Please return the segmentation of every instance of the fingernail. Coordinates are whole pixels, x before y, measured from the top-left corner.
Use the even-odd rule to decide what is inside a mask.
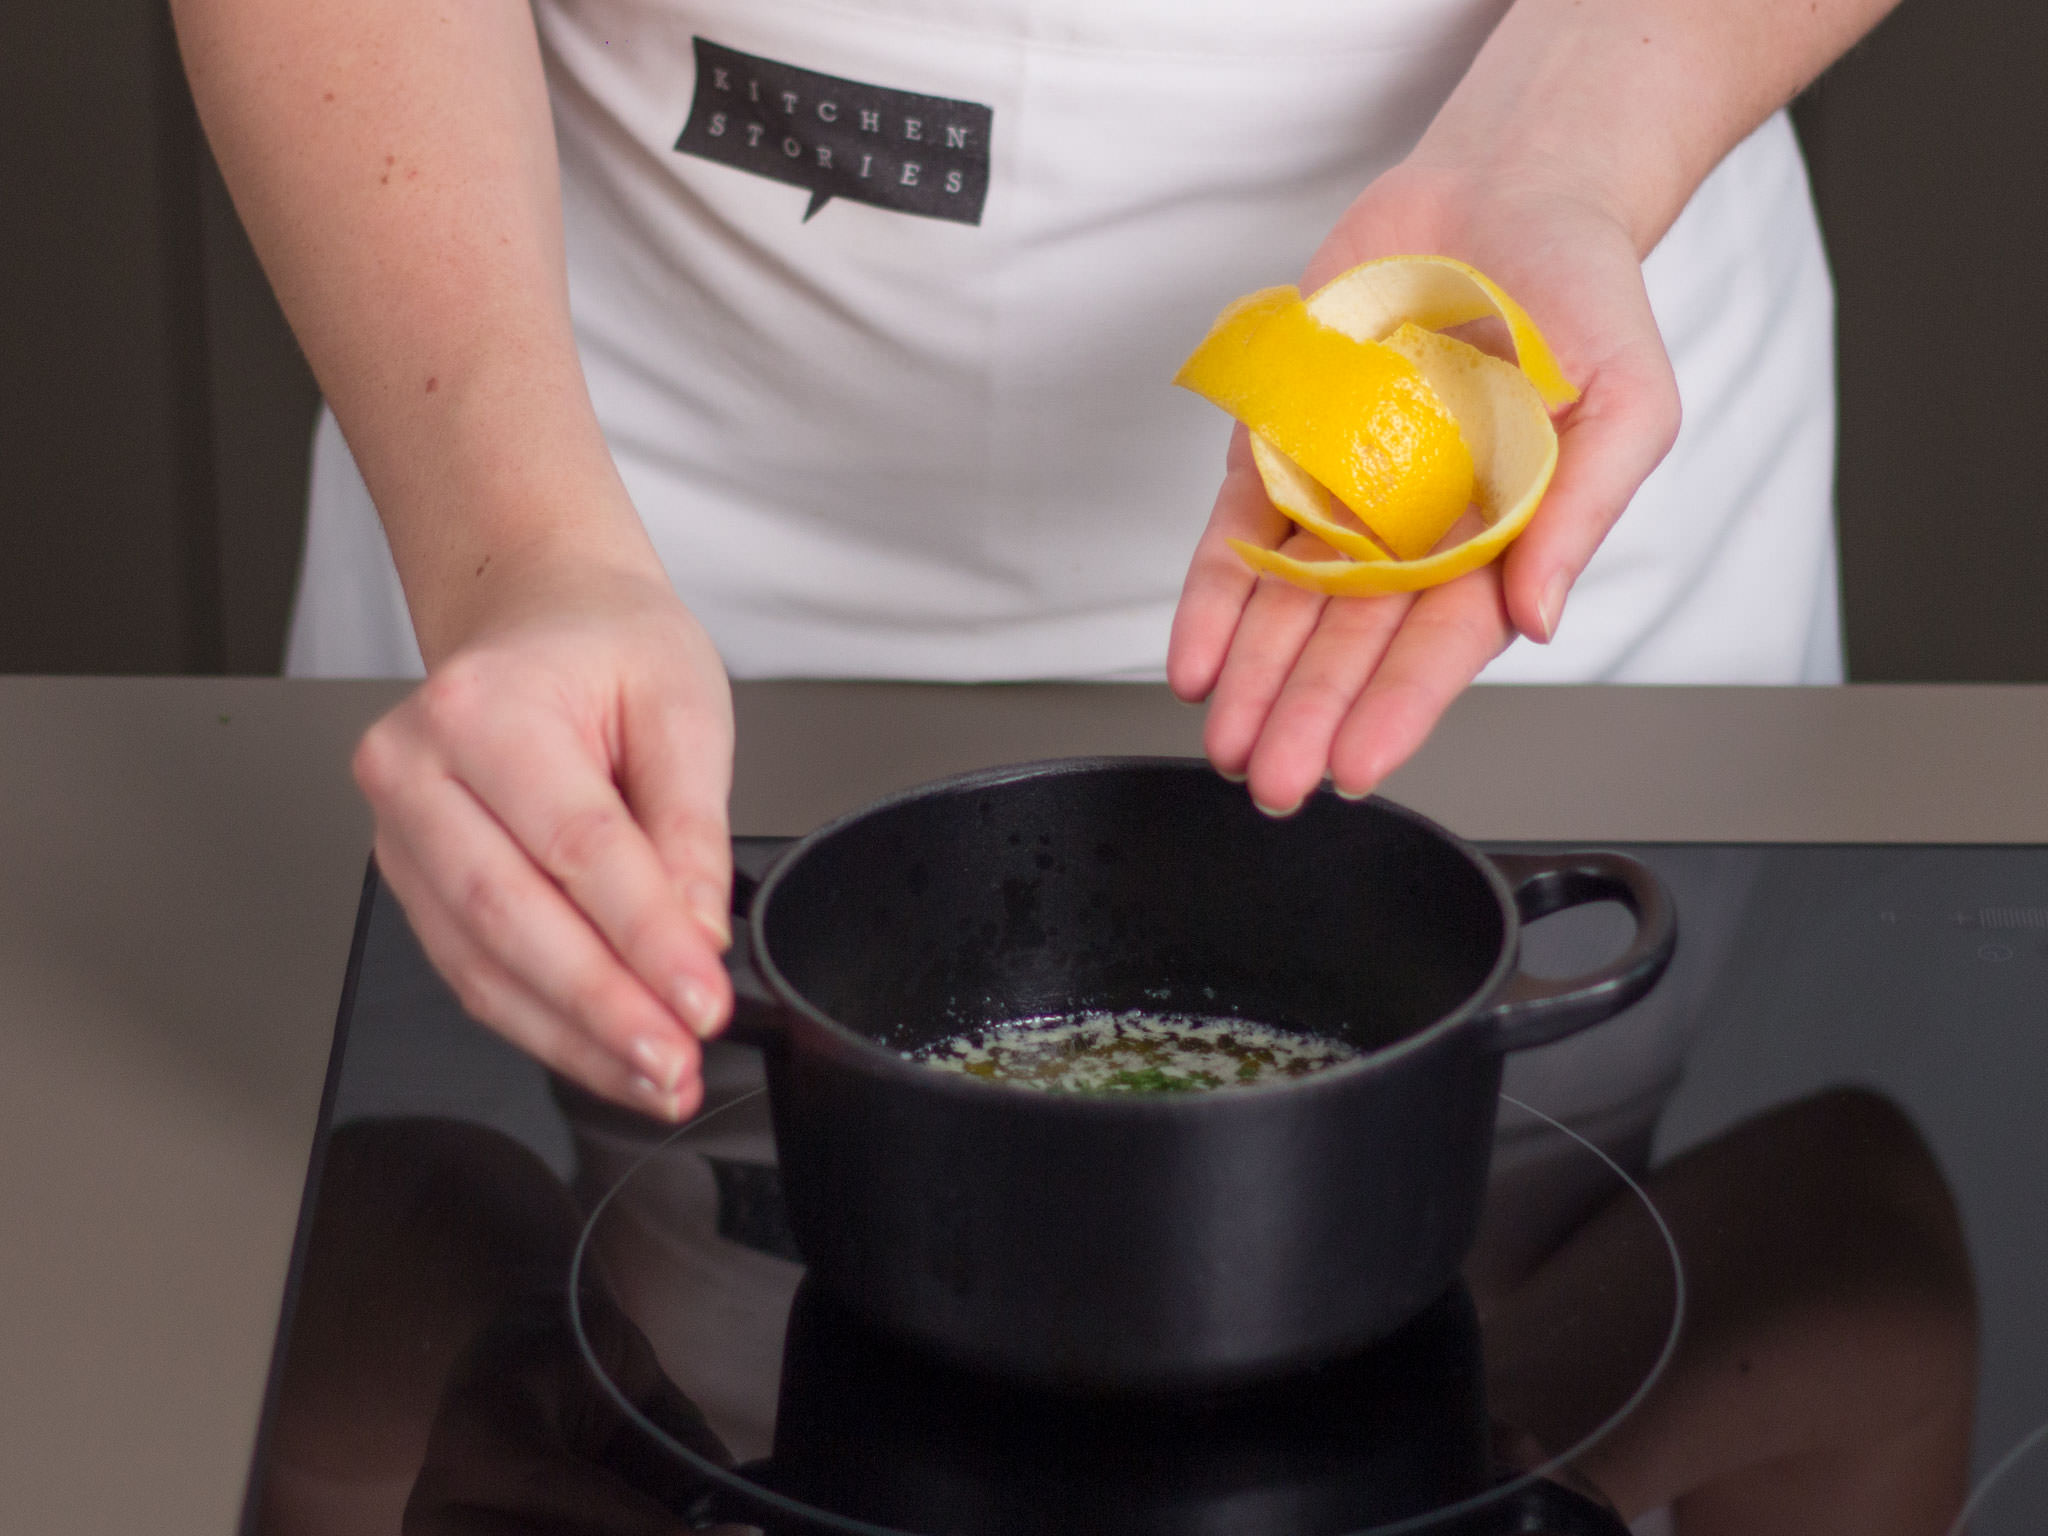
[[[659,1084],[645,1077],[634,1077],[633,1088],[652,1110],[662,1118],[670,1120],[678,1119],[680,1112],[680,1103],[674,1094],[663,1090]]]
[[[1540,637],[1542,643],[1549,643],[1554,637],[1570,587],[1570,579],[1567,573],[1560,571],[1553,576],[1545,587],[1539,602],[1539,620],[1542,630]]]
[[[1246,782],[1249,774],[1245,772],[1234,772],[1217,769],[1218,775],[1227,782],[1237,786]]]
[[[674,996],[677,1011],[691,1030],[701,1037],[708,1036],[715,1026],[710,995],[701,984],[690,978],[684,978],[676,984]]]
[[[1302,802],[1298,800],[1292,804],[1283,808],[1270,807],[1253,797],[1253,804],[1263,815],[1276,820],[1290,818],[1300,807]]]
[[[672,1095],[686,1072],[687,1064],[683,1052],[671,1045],[646,1036],[632,1042],[630,1049],[632,1057],[646,1075],[641,1081],[651,1081],[665,1094]]]
[[[1333,782],[1332,787],[1339,798],[1349,802],[1358,802],[1369,798],[1374,791],[1370,788],[1353,791]]]
[[[698,882],[689,887],[685,897],[685,905],[695,919],[716,936],[723,947],[731,944],[730,908],[727,893],[711,882]]]

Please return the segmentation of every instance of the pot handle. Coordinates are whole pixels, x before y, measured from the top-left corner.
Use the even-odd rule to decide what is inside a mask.
[[[732,1020],[720,1037],[761,1050],[778,1044],[783,1038],[780,1008],[751,963],[751,950],[746,931],[749,910],[760,882],[754,877],[735,867],[732,878],[731,913],[734,925],[734,942],[725,959],[734,990],[734,1009]]]
[[[1648,993],[1667,967],[1677,945],[1674,903],[1659,876],[1636,859],[1606,850],[1532,854],[1496,854],[1488,856],[1510,884],[1524,924],[1572,907],[1610,899],[1628,907],[1637,929],[1623,954],[1589,975],[1559,980],[1538,978],[1518,969],[1490,1010],[1496,1047],[1506,1052],[1542,1045],[1609,1019]]]

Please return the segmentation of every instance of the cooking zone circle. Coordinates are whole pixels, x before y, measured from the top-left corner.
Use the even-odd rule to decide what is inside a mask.
[[[1359,1356],[1274,1382],[1222,1392],[1067,1398],[986,1378],[931,1358],[843,1312],[828,1294],[797,1280],[777,1378],[751,1383],[773,1406],[772,1445],[735,1467],[721,1464],[658,1424],[606,1367],[592,1341],[597,1259],[615,1224],[642,1220],[646,1209],[678,1210],[677,1190],[717,1188],[698,1251],[724,1250],[754,1274],[781,1245],[772,1163],[732,1163],[733,1128],[750,1116],[766,1130],[758,1090],[703,1114],[650,1149],[596,1201],[577,1241],[568,1275],[569,1321],[585,1366],[613,1404],[682,1477],[689,1521],[861,1536],[948,1536],[955,1531],[1253,1529],[1293,1536],[1393,1536],[1407,1532],[1491,1529],[1508,1507],[1556,1522],[1527,1528],[1623,1533],[1612,1514],[1560,1485],[1568,1467],[1627,1418],[1653,1389],[1677,1347],[1686,1283],[1672,1232],[1641,1186],[1593,1143],[1518,1100],[1603,1187],[1639,1208],[1660,1237],[1669,1266],[1669,1323],[1653,1356],[1619,1372],[1606,1360],[1595,1379],[1632,1383],[1587,1433],[1534,1466],[1504,1470],[1494,1449],[1515,1427],[1489,1423],[1486,1360],[1494,1338],[1461,1281],[1401,1332]],[[1599,1294],[1575,1304],[1571,1331],[1590,1359],[1610,1343]],[[661,1322],[637,1318],[682,1394],[692,1394],[691,1362],[664,1354]]]

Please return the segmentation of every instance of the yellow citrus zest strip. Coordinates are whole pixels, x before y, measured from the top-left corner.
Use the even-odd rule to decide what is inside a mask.
[[[1174,382],[1207,395],[1207,391],[1196,378],[1229,378],[1247,365],[1246,355],[1273,314],[1302,302],[1299,290],[1292,285],[1280,285],[1255,291],[1231,302],[1218,317],[1204,341],[1176,375]]]
[[[1554,472],[1559,443],[1548,412],[1579,397],[1530,316],[1483,273],[1450,257],[1406,256],[1367,262],[1344,273],[1304,300],[1290,287],[1263,289],[1229,306],[1176,378],[1242,420],[1249,429],[1254,463],[1275,509],[1348,559],[1306,562],[1239,541],[1231,542],[1252,568],[1322,592],[1341,595],[1408,591],[1445,582],[1494,560],[1528,523]],[[1440,332],[1489,316],[1505,323],[1517,355],[1512,366]],[[1442,548],[1474,500],[1483,531]]]
[[[1382,341],[1405,321],[1433,331],[1496,315],[1506,323],[1521,367],[1552,409],[1574,402],[1579,396],[1538,328],[1521,306],[1476,268],[1450,257],[1429,255],[1393,256],[1363,263],[1331,280],[1306,300],[1306,309],[1316,319],[1360,341]]]
[[[1269,499],[1280,512],[1300,527],[1320,537],[1333,548],[1360,561],[1386,561],[1394,558],[1361,530],[1336,521],[1332,514],[1332,497],[1312,476],[1256,432],[1251,434],[1252,453]]]
[[[1284,290],[1266,290],[1228,309],[1181,369],[1175,381],[1205,396],[1241,421],[1364,520],[1379,543],[1404,560],[1425,556],[1464,512],[1471,501],[1474,467],[1455,418],[1409,358],[1375,341],[1362,342],[1312,318],[1302,303]]]
[[[1304,562],[1241,540],[1230,544],[1254,569],[1328,595],[1355,596],[1418,590],[1454,579],[1495,559],[1528,523],[1549,484],[1557,460],[1557,440],[1542,393],[1521,369],[1413,323],[1403,323],[1384,343],[1411,360],[1460,423],[1474,463],[1477,498],[1488,527],[1469,539],[1421,559],[1393,561],[1351,560]]]

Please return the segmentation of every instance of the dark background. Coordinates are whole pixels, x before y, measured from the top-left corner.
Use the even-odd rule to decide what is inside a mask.
[[[300,535],[304,469],[316,392],[262,279],[199,133],[160,0],[21,0],[0,8],[0,672],[271,673],[278,668]],[[2042,445],[2048,324],[2048,10],[2030,0],[1912,0],[1808,93],[1797,107],[1839,287],[1842,415],[1839,495],[1850,671],[1856,680],[2048,680],[2048,501],[2034,456]]]

